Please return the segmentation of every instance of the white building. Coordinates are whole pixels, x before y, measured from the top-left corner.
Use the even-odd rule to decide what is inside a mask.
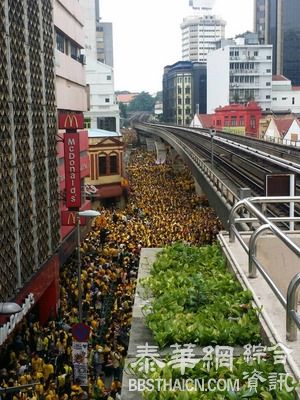
[[[94,59],[87,57],[86,74],[87,80],[89,87],[89,99],[90,101],[88,110],[85,114],[86,127],[93,129],[101,129],[119,132],[120,130],[120,126],[119,109],[114,91],[114,83],[113,68]]]
[[[255,101],[260,105],[263,110],[271,110],[272,84],[272,46],[268,45],[240,44],[242,40],[239,40],[236,45],[231,45],[220,48],[215,51],[208,54],[207,61],[207,113],[213,113],[215,108],[233,103],[245,103],[251,100]]]
[[[96,28],[97,18],[97,11],[95,5],[95,0],[79,0],[84,10],[85,30],[86,69],[86,79],[89,89],[89,99],[88,110],[85,114],[85,120],[86,128],[101,129],[119,132],[120,128],[119,108],[116,99],[114,88],[114,72],[113,67],[97,61],[97,32]]]
[[[289,112],[297,114],[300,114],[300,87],[293,87],[290,80],[282,75],[274,75],[272,78],[272,98],[271,109],[274,113],[279,112]]]
[[[206,62],[207,58],[207,54],[216,49],[216,42],[225,37],[225,21],[213,15],[205,14],[203,15],[198,15],[186,17],[181,24],[182,36],[182,61],[193,61]]]

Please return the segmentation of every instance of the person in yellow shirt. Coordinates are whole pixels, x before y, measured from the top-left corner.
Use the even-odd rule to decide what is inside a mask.
[[[31,360],[31,362],[32,368],[34,372],[39,372],[43,373],[43,368],[44,362],[42,358],[41,358],[36,352]]]
[[[47,363],[43,365],[43,375],[46,382],[47,382],[48,379],[51,374],[54,374],[54,367],[52,363],[48,362]]]

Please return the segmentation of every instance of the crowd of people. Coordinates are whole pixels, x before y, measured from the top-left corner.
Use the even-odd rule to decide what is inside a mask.
[[[74,367],[72,363],[72,336],[71,327],[78,322],[78,305],[79,293],[77,283],[78,278],[76,263],[70,261],[61,267],[60,283],[61,291],[59,316],[42,327],[31,313],[26,321],[19,324],[15,332],[7,341],[1,352],[0,386],[7,389],[7,393],[0,393],[1,398],[12,400],[18,399],[47,400],[90,399],[105,400],[120,399],[122,372],[129,342],[133,303],[140,256],[142,247],[161,247],[181,240],[188,244],[204,245],[214,241],[218,232],[221,228],[221,223],[207,203],[206,198],[195,193],[193,178],[185,167],[175,172],[170,163],[156,165],[154,154],[138,149],[132,152],[131,161],[127,169],[130,186],[127,206],[123,209],[99,207],[100,216],[95,219],[93,227],[81,243],[82,276],[82,307],[83,321],[91,328],[88,344],[88,387],[82,389],[81,382],[77,379],[73,379]],[[19,385],[27,385],[37,383],[29,389],[22,392],[10,393],[9,388]]]

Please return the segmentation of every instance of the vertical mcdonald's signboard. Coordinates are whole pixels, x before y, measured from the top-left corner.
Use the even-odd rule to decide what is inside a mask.
[[[66,132],[64,135],[64,149],[65,179],[66,201],[66,207],[72,209],[76,208],[80,208],[81,204],[81,190],[80,167],[80,151],[79,134]]]

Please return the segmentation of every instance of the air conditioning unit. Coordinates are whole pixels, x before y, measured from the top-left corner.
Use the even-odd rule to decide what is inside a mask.
[[[86,65],[86,56],[83,54],[82,53],[79,57],[79,62],[84,65]]]

